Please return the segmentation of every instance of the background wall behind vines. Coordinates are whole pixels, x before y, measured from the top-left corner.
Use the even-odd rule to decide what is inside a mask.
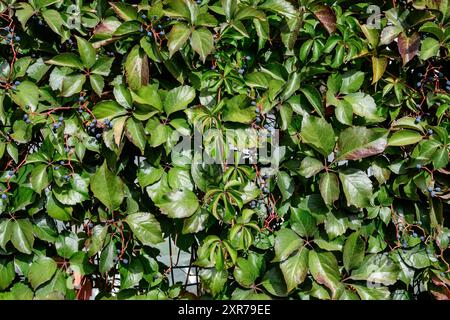
[[[41,0],[22,1],[0,0],[0,299],[89,299],[95,287],[98,299],[156,299],[181,298],[248,299],[450,299],[449,235],[448,223],[450,196],[449,146],[450,36],[448,0],[378,1],[239,0],[93,1]],[[170,281],[171,266],[161,258],[160,250],[170,240],[189,255],[191,267],[198,269],[199,291],[187,292],[186,283]],[[228,156],[249,158],[249,150],[264,142],[279,146],[278,153],[251,163],[230,162]],[[201,152],[175,152],[180,141],[197,133],[203,136]],[[265,134],[249,145],[241,144],[249,127]],[[218,160],[213,163],[198,161],[202,154]],[[225,137],[232,128],[237,135],[233,141]],[[274,160],[280,166],[270,169]]]

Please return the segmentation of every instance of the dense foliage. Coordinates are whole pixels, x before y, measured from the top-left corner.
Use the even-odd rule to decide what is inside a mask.
[[[202,296],[217,299],[385,299],[450,298],[449,214],[450,210],[449,131],[450,75],[449,68],[450,26],[449,0],[352,1],[266,0],[164,0],[119,2],[54,0],[0,1],[0,299],[87,299],[95,287],[99,298],[141,299],[192,298],[183,284],[169,282],[170,266],[162,264],[156,245],[171,238],[179,248],[193,254],[192,266],[199,269]],[[248,152],[266,141],[276,150],[254,163],[228,160],[250,157]],[[178,142],[199,132],[202,137],[200,152],[177,151]],[[264,133],[248,144],[242,142],[249,127]],[[202,153],[217,161],[202,161]],[[226,139],[231,128],[238,136]]]

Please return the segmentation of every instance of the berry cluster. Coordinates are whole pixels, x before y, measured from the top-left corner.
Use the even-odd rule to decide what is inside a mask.
[[[436,68],[431,68],[433,69],[428,70],[424,73],[418,73],[418,77],[421,79],[416,84],[417,89],[418,88],[423,88],[427,86],[428,84],[431,88],[436,89],[441,88],[441,89],[445,88],[445,91],[450,92],[450,80],[445,76],[443,72]]]

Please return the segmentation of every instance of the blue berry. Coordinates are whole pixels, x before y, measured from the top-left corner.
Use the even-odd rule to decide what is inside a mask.
[[[7,199],[7,195],[3,193],[2,196],[1,194],[2,199]]]
[[[240,74],[242,74],[246,71],[245,70],[241,68],[241,69],[238,70],[239,75]]]
[[[59,170],[59,166],[54,166],[54,170]]]
[[[128,259],[124,259],[122,260],[123,264],[128,264]]]
[[[146,19],[148,17],[144,14],[141,15],[142,19]]]
[[[450,86],[450,80],[447,80],[446,83],[447,86]]]
[[[425,237],[423,236],[421,236],[420,239],[423,243],[425,239]]]
[[[58,120],[59,120],[61,123],[64,119],[61,115]]]
[[[433,134],[433,130],[431,129],[429,129],[428,132],[429,135],[432,135]]]
[[[421,116],[417,116],[415,120],[416,123],[419,123],[421,120]]]
[[[159,33],[161,36],[165,34],[165,32],[164,31],[160,31],[160,33]]]
[[[421,169],[422,167],[422,165],[421,164],[417,164],[416,167],[416,169]]]
[[[100,133],[96,134],[95,138],[96,137],[98,140],[101,136],[101,135]]]
[[[407,248],[408,246],[408,244],[405,240],[402,244],[403,249],[404,248]]]
[[[197,0],[196,2],[197,4],[201,4],[202,1],[201,0]]]
[[[8,171],[8,176],[12,177],[14,175],[14,171],[10,170],[12,171]]]
[[[28,114],[26,114],[23,116],[23,120],[27,120],[28,118]]]
[[[436,187],[434,190],[434,191],[439,192],[441,192],[441,188],[440,187]]]
[[[424,75],[422,73],[418,73],[418,77],[422,77]]]
[[[261,120],[259,116],[256,117],[256,121],[258,124]]]
[[[12,34],[8,34],[7,37],[8,39],[12,39],[13,37],[13,35]]]
[[[16,36],[15,39],[16,41],[20,41],[21,40],[20,36]]]
[[[267,129],[269,128],[269,125],[268,124],[264,124],[264,128]]]
[[[251,105],[255,106],[257,104],[255,103],[257,102],[253,101],[252,100]]]
[[[417,236],[417,233],[413,232],[412,235],[414,238],[417,238],[418,234]]]
[[[64,165],[65,164],[63,160],[61,160],[60,163],[60,165]]]
[[[153,35],[151,31],[148,31],[147,34],[147,36],[152,37],[152,35]]]
[[[251,57],[250,56],[246,56],[245,59],[247,60],[251,60]]]
[[[436,195],[435,191],[432,191],[430,195],[432,196],[430,197],[435,197]]]
[[[417,82],[416,86],[419,88],[420,88],[422,84],[420,83],[422,82]]]
[[[80,96],[79,99],[79,101],[84,101],[84,97],[82,96]]]
[[[433,188],[431,187],[429,187],[427,188],[428,192],[432,192],[433,190]]]
[[[27,124],[31,123],[31,120],[30,119],[26,119],[25,121]]]
[[[20,81],[15,81],[14,84],[16,85],[20,85]]]
[[[11,31],[10,30],[10,28],[8,26],[3,29],[7,32]]]
[[[79,113],[83,113],[83,109],[81,108],[79,108],[78,111]]]
[[[16,85],[12,85],[12,89],[15,90],[16,89]]]
[[[269,189],[266,187],[264,187],[263,190],[263,192],[267,194],[268,192],[269,194]]]
[[[448,91],[450,91],[450,85],[448,85],[444,88]]]
[[[438,75],[439,78],[442,78],[444,76],[442,72],[439,72]]]

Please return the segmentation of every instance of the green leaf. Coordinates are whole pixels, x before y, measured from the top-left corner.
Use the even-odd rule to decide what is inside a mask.
[[[321,117],[325,117],[325,113],[322,102],[322,97],[319,91],[314,87],[310,85],[302,85],[300,89],[300,90],[305,96],[314,109]]]
[[[352,93],[344,96],[344,100],[348,102],[352,107],[354,113],[364,118],[368,121],[372,121],[377,122],[384,119],[377,115],[377,108],[376,104],[374,100],[370,95],[360,92],[355,92],[357,93]]]
[[[82,70],[83,68],[83,64],[77,55],[76,55],[72,53],[63,53],[56,56],[51,59],[46,61],[47,64],[61,66],[78,69]]]
[[[367,207],[371,205],[372,191],[372,183],[368,176],[363,171],[353,168],[349,168],[339,172],[339,176],[341,181],[343,190],[346,197],[347,203],[348,206],[353,205],[359,208]]]
[[[15,11],[15,13],[23,29],[24,29],[25,31],[27,22],[29,19],[34,13],[34,9],[33,8],[30,4],[25,2],[20,2],[22,3],[17,3],[17,7]]]
[[[10,285],[13,281],[15,277],[14,259],[9,261],[3,258],[0,258],[0,290],[4,290],[10,286]]]
[[[117,103],[124,107],[128,109],[131,109],[133,103],[131,94],[127,87],[121,84],[117,84],[119,85],[114,86],[113,93]]]
[[[75,37],[77,41],[78,51],[80,55],[82,61],[85,68],[90,69],[94,64],[96,60],[96,54],[95,50],[92,45],[86,40],[80,37],[76,36]]]
[[[293,231],[289,229],[282,229],[276,233],[274,248],[275,250],[275,255],[274,262],[278,262],[286,260],[292,253],[300,248],[303,244],[303,240]]]
[[[108,76],[110,74],[110,70],[114,61],[114,58],[100,56],[90,70],[92,74],[104,76]]]
[[[240,285],[244,287],[249,288],[253,285],[259,276],[262,269],[264,260],[262,256],[251,252],[246,260],[240,256],[237,260],[236,265],[233,274],[236,280]]]
[[[31,254],[32,252],[34,241],[33,229],[32,225],[30,221],[26,219],[19,219],[12,222],[12,234],[11,239],[12,243],[17,250],[23,253],[27,254]]]
[[[90,256],[92,256],[100,251],[103,247],[106,237],[108,229],[108,226],[96,225],[91,231],[91,236],[87,242],[88,254]]]
[[[99,268],[100,273],[104,274],[110,271],[114,265],[114,261],[117,257],[117,255],[116,248],[112,239],[111,239],[108,244],[103,250],[100,255]]]
[[[125,62],[124,66],[126,75],[126,79],[128,84],[132,90],[138,90],[142,86],[146,86],[149,82],[149,69],[148,58],[146,54],[141,50],[139,45],[135,45],[132,49],[128,55]]]
[[[170,218],[185,218],[190,216],[199,208],[199,203],[195,193],[186,189],[181,190],[172,191],[164,195],[156,204],[160,208],[162,213],[166,215]]]
[[[139,284],[140,280],[143,278],[144,272],[144,268],[142,262],[137,258],[132,258],[130,264],[121,267],[119,271],[120,271],[120,289],[123,290],[131,288]]]
[[[135,7],[126,3],[116,2],[115,3],[109,2],[109,3],[112,8],[117,14],[117,15],[125,21],[136,20],[138,15],[138,13]]]
[[[304,176],[306,178],[310,178],[324,169],[324,166],[322,162],[314,158],[310,157],[305,157],[301,162],[299,170],[300,175]]]
[[[195,91],[192,87],[188,86],[181,86],[173,89],[168,92],[164,101],[164,109],[168,115],[177,111],[185,109],[194,99],[196,95]]]
[[[319,189],[323,199],[326,204],[330,206],[337,200],[339,199],[339,195],[340,191],[339,186],[339,181],[337,175],[333,173],[327,172],[321,176],[319,184]]]
[[[196,52],[200,55],[200,59],[205,63],[206,58],[209,54],[213,52],[214,47],[214,43],[213,36],[209,30],[205,28],[201,28],[193,30],[191,35],[190,42],[191,46],[194,50]]]
[[[418,132],[416,131],[408,130],[404,129],[396,132],[388,139],[388,145],[391,146],[403,146],[417,143],[423,139],[422,135]]]
[[[49,184],[48,176],[47,171],[47,165],[45,164],[40,164],[35,167],[31,173],[31,177],[30,180],[33,190],[40,194],[41,194],[42,190],[46,188]]]
[[[97,120],[102,120],[106,118],[111,119],[127,114],[127,110],[117,103],[117,102],[109,100],[104,100],[95,105],[92,111]]]
[[[342,76],[342,82],[340,90],[341,93],[346,94],[353,93],[359,90],[364,80],[364,73],[360,71],[353,71],[355,70],[347,72]]]
[[[82,74],[75,74],[77,75],[65,76],[64,75],[61,91],[61,95],[64,97],[69,97],[81,91],[84,84],[86,80],[86,76]]]
[[[371,288],[353,284],[351,286],[355,289],[362,300],[389,300],[390,296],[389,288],[385,287],[377,287]]]
[[[399,267],[390,260],[389,256],[378,254],[373,254],[365,257],[360,267],[352,272],[350,279],[357,280],[362,280],[374,283],[380,283],[386,285],[392,285],[397,281],[397,277],[399,272]]]
[[[351,127],[342,131],[339,137],[337,145],[338,152],[337,155],[337,160],[357,160],[378,154],[383,152],[387,146],[387,130],[380,128],[369,129],[365,127]]]
[[[13,229],[13,220],[5,219],[3,219],[0,223],[0,249],[1,247],[4,251],[5,250],[6,244],[11,240]]]
[[[91,74],[90,77],[89,76],[91,86],[96,94],[99,96],[101,96],[103,91],[104,85],[104,80],[102,76],[94,74]]]
[[[359,232],[353,232],[347,239],[344,246],[343,251],[343,261],[345,269],[349,272],[353,269],[358,268],[361,264],[364,258],[365,249],[365,245],[364,241],[360,237]]]
[[[12,97],[13,101],[23,109],[30,108],[31,111],[36,111],[39,101],[39,89],[33,82],[29,81],[25,81],[18,85],[17,90],[13,93]]]
[[[144,154],[145,147],[146,143],[146,137],[145,133],[144,128],[141,122],[135,120],[135,119],[131,117],[127,119],[125,129],[125,134],[130,141],[141,150],[141,153]]]
[[[282,195],[283,201],[290,198],[292,196],[295,187],[294,182],[292,178],[288,173],[283,171],[279,171],[277,174],[277,182],[278,188],[279,188]]]
[[[180,23],[174,25],[171,30],[168,37],[168,43],[167,43],[169,50],[169,57],[170,57],[177,51],[181,48],[182,48],[189,38],[191,34],[191,30],[186,24]]]
[[[188,218],[184,219],[182,233],[184,234],[193,233],[197,233],[205,229],[208,219],[209,215],[208,211],[202,208],[201,207],[198,211]]]
[[[304,281],[308,272],[308,262],[309,250],[303,247],[294,255],[281,263],[280,264],[280,268],[283,274],[286,283],[287,289],[289,292],[296,288],[300,284]]]
[[[289,2],[285,0],[268,0],[263,3],[263,4],[258,7],[272,12],[278,13],[284,16],[289,19],[290,19],[294,18],[297,14],[297,12],[293,5]]]
[[[301,135],[303,142],[304,142],[310,145],[324,156],[327,156],[333,151],[335,143],[335,139],[333,127],[326,120],[322,118],[310,116],[306,115],[303,119],[302,124]]]
[[[341,285],[340,280],[341,278],[339,270],[337,261],[334,255],[330,252],[317,252],[313,250],[309,250],[308,264],[310,272],[314,279],[320,284],[324,285],[331,290],[332,296],[335,297]]]
[[[42,11],[42,16],[47,24],[51,29],[51,30],[59,35],[62,35],[64,30],[63,31],[63,26],[67,26],[61,15],[58,11],[51,9],[49,9],[47,10]]]
[[[63,221],[69,221],[71,218],[73,209],[69,206],[65,206],[56,199],[55,198],[53,194],[50,194],[47,198],[46,208],[47,210],[48,215],[55,219]]]
[[[291,207],[290,209],[291,211],[290,222],[292,229],[302,237],[312,237],[317,230],[315,218],[307,211],[300,209],[302,208],[297,208]]]
[[[55,261],[49,257],[41,256],[35,261],[31,264],[28,275],[28,278],[33,288],[35,289],[52,278],[57,269],[57,265]]]
[[[124,197],[124,184],[121,179],[121,178],[115,175],[110,171],[106,162],[106,160],[98,169],[95,174],[91,178],[90,185],[94,196],[102,202],[106,206],[111,210],[117,209],[123,201]]]
[[[125,220],[130,227],[136,237],[142,244],[150,246],[154,245],[163,241],[161,229],[159,223],[152,214],[144,212],[139,212],[128,215]]]

